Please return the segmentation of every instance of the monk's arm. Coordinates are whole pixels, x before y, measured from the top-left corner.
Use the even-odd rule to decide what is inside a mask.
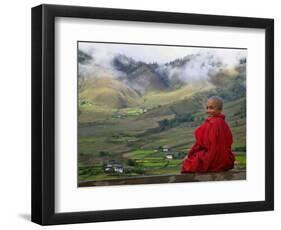
[[[195,142],[192,147],[189,151],[188,154],[192,154],[196,152],[201,150],[202,148],[202,147],[199,143]]]
[[[204,148],[197,142],[195,142],[192,147],[187,153],[183,160],[187,159],[189,155],[190,156],[191,156],[198,151],[202,150]]]

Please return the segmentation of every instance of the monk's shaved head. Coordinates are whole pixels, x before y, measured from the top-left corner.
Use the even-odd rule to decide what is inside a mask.
[[[216,105],[217,109],[222,110],[223,108],[223,99],[221,97],[217,96],[213,96],[209,98],[208,101],[210,100],[214,102]]]

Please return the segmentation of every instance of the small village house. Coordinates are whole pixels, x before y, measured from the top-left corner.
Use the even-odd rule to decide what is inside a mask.
[[[164,145],[162,149],[163,152],[168,152],[169,151],[169,147],[166,145]]]

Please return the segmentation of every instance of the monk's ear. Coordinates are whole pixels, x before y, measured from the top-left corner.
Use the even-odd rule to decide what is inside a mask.
[[[222,112],[223,108],[221,107],[220,109],[220,106],[217,106],[218,111],[221,112]]]

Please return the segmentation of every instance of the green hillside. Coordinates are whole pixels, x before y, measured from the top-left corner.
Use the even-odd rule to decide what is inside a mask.
[[[83,83],[87,85],[79,94],[80,105],[86,104],[90,104],[95,105],[101,107],[106,107],[114,109],[115,108],[125,108],[136,105],[136,101],[140,96],[133,90],[128,87],[124,84],[120,83],[119,81],[112,78],[104,78],[102,79],[97,79],[94,81],[89,81]]]

